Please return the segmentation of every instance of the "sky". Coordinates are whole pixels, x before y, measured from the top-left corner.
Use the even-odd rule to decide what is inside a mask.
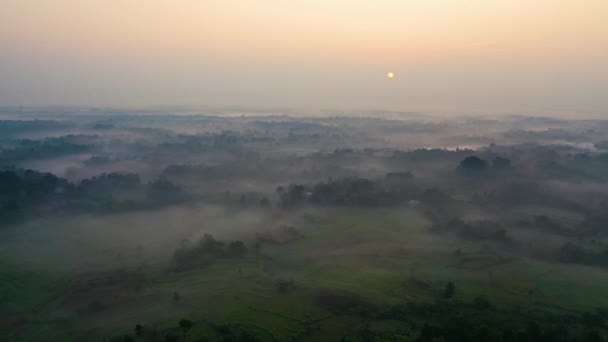
[[[608,114],[608,1],[598,0],[212,0],[0,0],[0,105],[154,106],[203,106],[207,105],[288,107],[293,108],[365,108],[401,110],[485,111],[504,112],[514,111]]]

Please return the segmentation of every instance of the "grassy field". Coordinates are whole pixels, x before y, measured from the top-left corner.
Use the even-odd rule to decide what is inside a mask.
[[[432,233],[423,215],[409,207],[382,209],[308,209],[285,213],[203,206],[170,209],[157,212],[80,218],[66,218],[3,229],[0,241],[0,311],[3,340],[100,340],[133,332],[135,324],[140,323],[151,329],[179,332],[176,327],[178,318],[190,318],[196,323],[186,338],[193,341],[204,336],[213,340],[222,325],[237,326],[265,340],[317,340],[322,336],[327,340],[338,340],[342,333],[368,327],[390,331],[401,324],[391,320],[364,321],[361,316],[336,312],[319,303],[319,293],[338,293],[355,298],[368,307],[387,307],[412,302],[432,302],[449,280],[456,284],[458,298],[467,301],[479,296],[491,298],[495,305],[559,312],[590,310],[608,303],[605,293],[608,271],[597,268],[551,263],[518,256],[491,244],[459,240],[451,236]],[[302,238],[283,245],[264,244],[261,253],[235,259],[219,259],[207,267],[183,272],[169,272],[168,267],[172,254],[184,238],[195,240],[205,233],[211,233],[219,240],[241,239],[251,246],[256,232],[271,229],[278,224],[290,224],[297,228]],[[568,214],[544,208],[524,208],[510,214],[527,215],[540,211],[561,217]],[[294,282],[295,286],[284,292],[276,291],[279,280]]]

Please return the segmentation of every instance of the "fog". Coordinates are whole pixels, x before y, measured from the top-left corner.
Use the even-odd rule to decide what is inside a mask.
[[[402,336],[405,340],[462,339],[518,340],[511,335],[552,340],[558,330],[565,341],[607,336],[605,322],[608,241],[605,229],[608,198],[606,121],[523,116],[447,117],[421,113],[342,111],[327,116],[251,109],[247,115],[225,115],[233,108],[194,114],[190,109],[173,112],[166,109],[96,109],[72,107],[2,107],[0,126],[0,252],[3,302],[0,306],[9,340],[247,340],[359,340],[370,336],[382,340]],[[457,319],[459,329],[448,325]]]
[[[143,0],[0,0],[0,341],[102,341],[106,342],[397,341],[433,342],[492,341],[608,341],[608,3],[600,0],[566,1],[401,0],[179,1]]]

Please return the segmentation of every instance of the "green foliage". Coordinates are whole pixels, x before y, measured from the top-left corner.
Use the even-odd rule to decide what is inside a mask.
[[[68,212],[116,212],[150,208],[182,202],[188,198],[183,195],[181,188],[165,180],[157,180],[142,186],[138,174],[122,174],[114,173],[104,174],[83,180],[77,185],[49,173],[43,173],[31,170],[6,170],[0,172],[0,221],[9,222],[18,221],[26,216],[45,215]],[[124,201],[119,200],[124,196],[131,196],[132,200]],[[139,194],[145,193],[147,197]]]
[[[442,296],[445,299],[451,299],[453,298],[455,294],[456,288],[453,282],[452,281],[448,281],[444,289]]]
[[[192,328],[194,323],[191,320],[187,319],[181,319],[178,323],[179,326],[185,334]]]
[[[205,234],[196,244],[190,245],[187,244],[176,250],[173,255],[171,268],[175,271],[184,271],[199,267],[203,267],[211,265],[216,258],[240,258],[245,257],[248,253],[248,249],[242,241],[233,241],[227,244],[225,242],[216,240],[211,234]]]
[[[485,297],[483,296],[478,296],[474,298],[473,303],[474,308],[481,311],[488,310],[492,309],[493,307],[492,303]]]
[[[413,184],[395,184],[395,176],[381,181],[374,181],[364,178],[346,178],[319,183],[312,185],[307,185],[293,184],[285,188],[281,187],[277,189],[282,207],[287,208],[292,208],[306,203],[323,206],[344,206],[371,207],[394,206],[412,199],[417,199],[424,196],[424,193]]]
[[[517,246],[518,242],[511,238],[500,223],[489,221],[485,221],[465,222],[460,219],[452,219],[444,225],[440,224],[433,225],[433,230],[439,232],[453,232],[463,239],[474,240],[489,240],[498,242],[505,245],[513,246]]]
[[[595,251],[581,246],[571,242],[567,242],[560,248],[559,252],[558,261],[566,263],[574,263],[598,266],[608,266],[608,247],[605,248],[599,251]]]
[[[486,170],[488,167],[488,162],[476,156],[468,156],[459,163],[458,169],[462,174],[469,175],[476,174]]]
[[[137,336],[141,336],[143,332],[143,326],[140,324],[136,324],[134,328],[135,335]]]
[[[347,291],[331,289],[318,289],[315,298],[315,303],[329,311],[336,313],[362,313],[371,308],[371,304],[364,298],[358,294]]]
[[[146,198],[152,203],[158,205],[163,205],[173,203],[177,203],[182,201],[182,189],[169,181],[165,179],[158,179],[148,184],[146,188]]]
[[[426,304],[415,303],[390,308],[375,317],[383,319],[395,319],[405,322],[414,322],[410,325],[415,331],[415,341],[557,341],[585,341],[589,338],[599,341],[603,341],[603,337],[608,331],[606,323],[607,315],[588,313],[583,313],[577,318],[568,313],[560,314],[548,312],[532,312],[524,316],[520,315],[517,310],[511,311],[489,305],[485,299],[476,298],[471,304],[455,300],[447,302],[441,301]],[[371,332],[375,336],[381,336],[381,332]],[[400,333],[395,330],[394,335]]]
[[[25,139],[17,141],[13,148],[7,149],[0,149],[0,165],[10,165],[16,162],[21,162],[29,160],[50,158],[74,154],[78,154],[86,152],[90,150],[91,146],[85,145],[78,142],[80,136],[68,135],[67,136],[47,138],[40,140],[35,140]],[[2,131],[2,122],[0,122],[0,131]]]
[[[512,168],[511,160],[507,158],[496,156],[492,161],[492,168],[504,171],[509,170],[513,169]]]

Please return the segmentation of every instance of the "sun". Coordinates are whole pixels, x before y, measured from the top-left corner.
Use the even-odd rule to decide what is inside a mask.
[[[392,72],[388,72],[387,77],[391,79],[395,77],[395,74]]]

